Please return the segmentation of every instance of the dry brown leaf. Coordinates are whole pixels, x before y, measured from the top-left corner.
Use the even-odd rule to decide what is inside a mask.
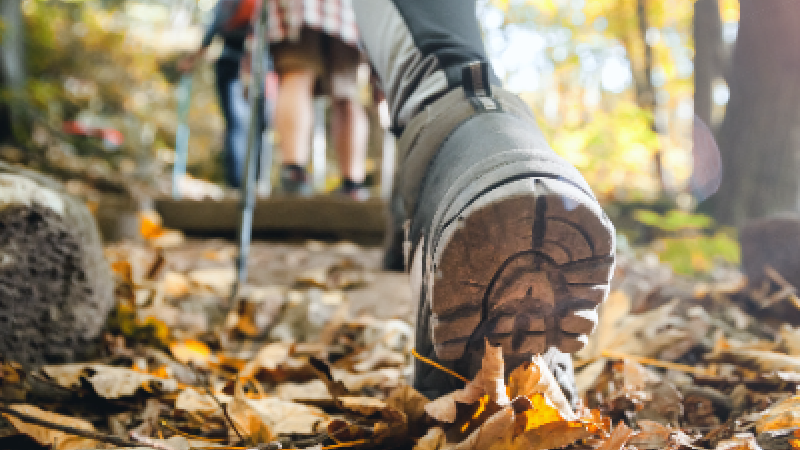
[[[382,345],[376,345],[375,347],[359,355],[356,359],[357,363],[353,366],[353,370],[357,372],[369,372],[381,367],[392,366],[402,366],[405,362],[405,357],[402,353],[393,351],[386,348]]]
[[[780,341],[787,350],[790,355],[795,356],[800,356],[800,327],[796,328],[787,323],[781,325],[780,334]]]
[[[193,364],[200,367],[206,367],[208,363],[213,357],[210,348],[203,342],[192,339],[189,339],[184,341],[170,343],[169,348],[174,358],[178,361],[184,364],[192,363]]]
[[[332,372],[335,378],[343,383],[349,392],[358,392],[365,388],[391,389],[399,386],[403,378],[403,374],[401,368],[393,368],[388,367],[364,373],[352,373],[339,369],[333,368]]]
[[[326,404],[332,404],[333,398],[330,394],[325,384],[322,380],[317,379],[304,383],[282,383],[276,387],[275,396],[283,400],[303,403]]]
[[[285,343],[271,343],[262,347],[254,358],[249,361],[239,373],[239,378],[246,379],[254,377],[261,369],[269,371],[273,371],[277,369],[281,363],[285,362],[289,357],[291,348],[291,344]]]
[[[323,288],[329,287],[327,282],[329,269],[328,267],[317,267],[319,268],[309,269],[304,271],[295,278],[295,284],[308,285]]]
[[[485,344],[485,351],[481,368],[473,380],[468,383],[464,389],[458,390],[433,400],[425,406],[425,411],[433,418],[444,423],[453,423],[457,415],[456,403],[469,404],[477,402],[483,395],[489,395],[489,400],[501,406],[508,405],[510,401],[506,392],[504,378],[504,365],[501,346],[492,347],[487,340]]]
[[[143,238],[147,239],[151,239],[156,237],[163,233],[164,229],[162,226],[162,218],[155,210],[147,210],[138,212],[139,219],[140,233]]]
[[[330,420],[328,415],[320,409],[315,407],[286,401],[271,397],[259,399],[236,398],[233,403],[243,404],[258,415],[263,424],[267,426],[272,434],[288,434],[292,433],[309,434],[314,433],[319,426],[324,425]],[[268,441],[260,440],[256,442],[270,442]]]
[[[617,290],[610,293],[607,299],[600,307],[598,314],[599,319],[597,327],[587,345],[575,355],[582,360],[589,360],[600,356],[603,350],[610,348],[610,344],[615,341],[620,332],[619,323],[624,320],[628,316],[631,309],[631,300],[629,296],[622,291]]]
[[[543,394],[550,404],[557,409],[563,420],[570,421],[575,421],[579,419],[573,411],[551,371],[548,368],[545,361],[541,356],[537,355],[531,361],[516,368],[510,376],[509,388],[512,397],[522,396],[531,398],[534,394]]]
[[[638,391],[643,390],[651,383],[657,383],[661,381],[660,377],[637,362],[625,358],[622,363],[623,390]]]
[[[236,274],[234,268],[230,266],[192,270],[188,275],[189,280],[194,284],[210,290],[214,294],[222,296],[230,295],[232,286],[235,280]]]
[[[633,430],[628,427],[624,422],[620,422],[610,435],[597,450],[621,450],[625,445],[633,434]]]
[[[172,379],[166,379],[120,367],[108,366],[100,364],[67,364],[63,365],[46,366],[42,368],[43,372],[61,386],[66,388],[79,387],[82,378],[87,380],[92,386],[97,394],[105,398],[114,399],[125,396],[131,396],[139,389],[145,387],[150,391],[167,392],[175,392],[178,388],[177,382]]]
[[[446,440],[444,431],[440,427],[435,427],[428,430],[428,431],[423,437],[418,440],[416,445],[413,448],[413,450],[439,450],[445,447]]]
[[[800,372],[800,359],[794,356],[763,350],[736,348],[725,348],[715,348],[712,353],[706,356],[706,359],[713,362],[723,362],[732,363],[763,372],[783,371]]]
[[[370,416],[378,412],[384,411],[390,408],[390,406],[384,402],[374,397],[352,396],[338,396],[337,402],[341,408],[366,416]]]
[[[800,396],[793,396],[774,405],[764,412],[762,418],[756,422],[756,429],[760,434],[761,432],[800,427]]]
[[[685,324],[675,323],[684,320],[671,315],[678,304],[677,300],[642,314],[630,314],[623,317],[617,322],[612,334],[608,338],[603,347],[598,347],[598,351],[610,350],[631,355],[650,357],[654,357],[662,351],[690,338],[690,334],[686,329]]]
[[[99,443],[94,440],[69,434],[59,431],[28,423],[8,414],[3,414],[16,430],[31,437],[43,446],[51,446],[55,450],[70,450],[96,447]],[[42,410],[32,405],[15,404],[9,407],[14,410],[21,413],[33,416],[46,421],[88,431],[95,431],[92,424],[82,419],[70,417]]]
[[[537,428],[526,432],[512,441],[508,449],[511,450],[545,450],[559,448],[590,436],[591,434],[583,424],[572,422],[562,422],[548,423]]]
[[[255,442],[271,442],[276,433],[270,428],[267,422],[256,408],[248,402],[248,399],[242,395],[235,395],[233,399],[227,406],[228,415],[238,431],[248,438]]]
[[[412,387],[408,385],[403,385],[392,391],[385,403],[406,415],[409,424],[419,423],[423,421],[426,413],[425,406],[431,401]]]
[[[715,448],[715,450],[761,450],[761,446],[757,443],[755,438],[752,434],[746,433],[741,433],[733,436],[732,438],[720,441]]]
[[[222,413],[216,401],[208,394],[198,392],[192,388],[187,388],[180,392],[175,401],[175,409],[204,414]],[[223,393],[215,393],[215,395],[221,403],[226,404],[232,400],[232,397]]]
[[[160,248],[164,249],[173,248],[179,246],[185,242],[185,236],[180,230],[164,229],[161,234],[149,240],[151,246],[155,248]]]
[[[178,298],[186,296],[190,293],[191,289],[188,277],[178,272],[168,271],[164,276],[162,283],[165,295],[170,298]]]
[[[631,437],[629,441],[632,446],[643,449],[659,449],[667,447],[673,430],[669,427],[654,421],[648,420],[639,420],[638,423],[640,430]]]
[[[351,395],[350,390],[339,380],[335,377],[331,368],[325,361],[315,357],[310,357],[309,363],[320,378],[325,384],[329,392],[334,399],[336,399],[341,396],[346,396]]]
[[[511,436],[508,430],[513,430],[514,420],[514,411],[509,406],[496,413],[487,419],[479,428],[474,431],[463,441],[452,447],[453,450],[490,449],[495,449],[499,450],[509,448]]]

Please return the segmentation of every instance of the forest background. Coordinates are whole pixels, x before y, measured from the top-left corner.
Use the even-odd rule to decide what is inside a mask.
[[[509,87],[531,104],[554,150],[578,166],[632,244],[659,238],[653,248],[680,272],[709,272],[716,257],[735,263],[739,254],[733,229],[754,218],[798,209],[800,189],[796,178],[800,97],[796,75],[800,62],[797,46],[800,40],[800,6],[792,0],[628,0],[479,0],[478,11],[493,66]],[[165,179],[175,155],[177,58],[196,47],[213,0],[187,1],[86,0],[82,1],[2,0],[2,76],[4,101],[0,113],[0,140],[14,147],[4,147],[1,157],[44,169],[77,154],[93,173],[113,173],[154,186]],[[216,106],[210,64],[195,79],[189,121],[191,132],[189,172],[199,178],[219,181],[222,122]],[[74,125],[120,133],[100,134],[101,139],[69,135]],[[711,179],[701,186],[692,175],[692,170]],[[379,153],[371,149],[371,168],[379,167]],[[706,200],[718,181],[722,183],[717,194]],[[722,167],[714,157],[719,147]]]

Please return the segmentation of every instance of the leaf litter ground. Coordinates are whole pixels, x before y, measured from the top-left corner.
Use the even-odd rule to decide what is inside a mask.
[[[800,397],[795,397],[800,375],[800,330],[783,321],[785,311],[800,307],[793,288],[773,274],[770,285],[747,287],[735,269],[721,268],[703,282],[679,278],[645,252],[621,255],[611,296],[602,307],[598,328],[587,347],[575,355],[576,377],[582,405],[573,412],[540,357],[516,369],[505,380],[502,352],[487,342],[482,371],[462,389],[430,402],[409,386],[412,363],[414,302],[404,275],[379,272],[380,251],[348,243],[254,244],[249,282],[232,305],[227,298],[232,286],[234,246],[222,241],[187,241],[177,232],[161,229],[156,216],[145,216],[142,242],[114,244],[105,250],[115,272],[117,304],[95,361],[27,368],[12,361],[0,361],[1,410],[0,448],[51,448],[60,450],[127,447],[168,449],[243,448],[523,449],[577,448],[584,449],[800,449]]]

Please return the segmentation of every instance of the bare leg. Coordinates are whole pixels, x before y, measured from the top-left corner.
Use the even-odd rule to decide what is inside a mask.
[[[280,85],[275,108],[274,121],[275,129],[279,137],[283,164],[296,164],[304,167],[308,162],[310,149],[311,129],[313,121],[312,92],[313,83],[315,78],[313,71],[309,69],[287,72],[280,75]]]
[[[368,125],[367,118],[362,106],[357,100],[349,99],[335,99],[333,103],[332,120],[332,132],[335,146],[339,160],[340,168],[343,177],[357,183],[363,183],[365,176],[365,165]]]

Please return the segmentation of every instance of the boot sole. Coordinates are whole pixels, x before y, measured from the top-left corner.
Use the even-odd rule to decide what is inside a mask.
[[[534,177],[513,178],[477,193],[463,192],[440,217],[439,234],[434,237],[428,274],[429,297],[431,312],[430,331],[436,357],[444,361],[456,361],[471,353],[468,349],[482,349],[484,338],[494,345],[502,347],[507,366],[513,367],[537,354],[543,354],[552,346],[565,353],[575,353],[585,345],[597,322],[596,307],[606,298],[614,264],[614,228],[594,198],[577,184],[558,177]]]

